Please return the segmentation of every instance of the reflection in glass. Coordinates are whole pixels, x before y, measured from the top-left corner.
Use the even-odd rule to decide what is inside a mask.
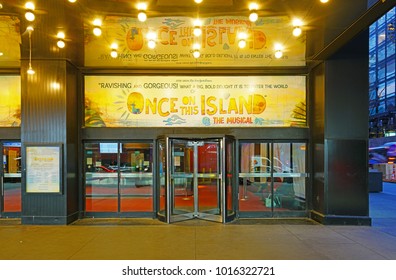
[[[120,176],[120,208],[121,212],[151,212],[153,209],[153,175],[152,171],[153,163],[152,144],[142,143],[121,143],[120,162],[117,168],[118,168]]]
[[[306,174],[306,143],[241,143],[240,145],[239,204],[239,208],[241,212],[296,211],[305,210],[306,206],[305,192]]]
[[[4,197],[3,206],[4,204],[3,212],[21,212],[21,142],[10,142],[3,144],[3,166],[4,180],[3,178]]]
[[[159,175],[159,188],[158,195],[159,205],[158,210],[159,208],[159,212],[158,214],[162,216],[165,216],[166,208],[166,173],[167,169],[166,160],[166,145],[164,140],[160,140],[158,146],[158,151],[159,165],[158,169]]]
[[[118,173],[116,169],[118,154],[118,143],[87,143],[84,145],[85,161],[85,212],[118,212]]]
[[[153,163],[152,144],[148,143],[87,143],[84,145],[85,159],[85,178],[86,212],[151,212],[153,209],[153,182],[152,165]]]
[[[271,177],[271,147],[270,143],[240,143],[240,155],[239,196],[239,210],[242,212],[271,211],[271,207],[266,207],[265,202],[270,196],[272,192]]]

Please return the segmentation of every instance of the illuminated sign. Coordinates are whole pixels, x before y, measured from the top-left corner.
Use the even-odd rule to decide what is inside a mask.
[[[136,18],[128,17],[108,16],[103,19],[102,28],[105,32],[99,37],[92,35],[92,26],[86,26],[85,33],[85,66],[94,66],[163,67],[222,67],[226,66],[237,67],[292,66],[305,66],[305,42],[304,35],[298,38],[291,36],[292,30],[291,19],[285,16],[260,18],[253,24],[247,17],[235,16],[229,16],[202,18],[201,36],[194,36],[194,19],[187,17],[163,17],[150,18],[144,23],[139,22]],[[283,56],[280,60],[274,57],[275,47],[277,43],[286,44]],[[156,48],[152,49],[148,47],[147,34],[155,33]],[[193,44],[199,44],[201,56],[196,60],[193,55]],[[240,33],[246,34],[246,48],[239,48]],[[110,46],[113,42],[118,45],[116,58],[110,55]]]
[[[304,76],[234,76],[229,77],[215,76],[202,77],[188,76],[117,76],[85,76],[85,127],[275,127],[306,126],[306,88]]]

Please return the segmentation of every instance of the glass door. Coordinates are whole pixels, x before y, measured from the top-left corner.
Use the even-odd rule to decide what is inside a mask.
[[[16,217],[20,215],[21,209],[21,142],[2,142],[1,145],[1,154],[2,160],[0,174],[0,190],[1,188],[0,197],[0,216],[12,217]]]
[[[132,217],[152,215],[154,202],[153,201],[153,147],[152,143],[147,142],[93,142],[84,144],[84,154],[85,170],[84,174],[85,202],[85,212],[86,216],[98,217],[102,216],[106,217],[119,216]]]
[[[156,206],[158,218],[168,223],[196,218],[225,223],[234,220],[236,213],[237,199],[235,171],[236,167],[234,158],[235,152],[235,142],[233,137],[205,138],[179,138],[163,137],[158,140],[157,151],[158,158],[157,163],[158,174],[157,179]]]
[[[221,212],[221,189],[222,181],[220,167],[220,140],[210,140],[172,139],[170,142],[170,175],[169,194],[168,199],[170,207],[170,222],[196,218],[205,219],[215,221],[222,221]]]

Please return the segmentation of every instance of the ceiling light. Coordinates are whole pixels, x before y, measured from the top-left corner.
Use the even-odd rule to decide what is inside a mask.
[[[292,34],[293,32],[293,36],[297,37],[301,35],[302,34],[302,30],[301,28],[297,26],[298,27],[294,27]]]
[[[100,36],[102,33],[101,27],[102,23],[101,19],[96,18],[93,22],[93,26],[94,26],[93,30],[93,34],[96,36]]]
[[[101,27],[99,26],[95,26],[93,29],[93,34],[96,36],[100,36],[102,33]]]
[[[246,40],[242,39],[238,41],[238,47],[242,49],[246,47],[247,43],[246,44]]]
[[[25,16],[26,20],[30,21],[34,21],[35,19],[35,15],[33,11],[35,10],[35,6],[33,2],[27,2],[25,5],[26,11]]]
[[[252,11],[249,16],[249,20],[252,22],[254,22],[258,20],[258,15],[256,11]]]
[[[247,38],[248,36],[246,32],[241,32],[237,34],[238,38],[238,47],[241,48],[245,48],[247,44]]]
[[[35,71],[33,69],[31,65],[29,65],[29,67],[27,71],[28,74],[30,75],[34,75],[35,73]]]
[[[63,31],[59,31],[57,34],[57,38],[58,38],[57,44],[58,48],[64,48],[65,46],[65,40],[64,42],[65,37],[65,33]]]
[[[257,11],[258,9],[259,8],[257,3],[250,3],[249,5],[249,9],[251,12],[249,16],[249,20],[252,22],[253,22],[257,21],[258,17]]]
[[[3,56],[5,54],[2,52],[0,52],[0,56]]]
[[[3,7],[3,6],[0,2],[0,9],[4,8]]]
[[[201,45],[198,43],[194,43],[193,48],[193,55],[195,59],[196,57],[196,59],[200,57],[201,53],[200,55],[200,51]]]
[[[74,3],[78,0],[67,0],[71,3]]]
[[[275,58],[279,59],[283,57],[283,49],[284,49],[282,45],[280,44],[275,44]]]
[[[137,4],[138,14],[138,20],[141,22],[145,22],[147,20],[147,16],[145,12],[147,9],[147,4],[145,3],[139,3]]]
[[[194,0],[195,3],[199,4],[203,2],[203,0]]]
[[[117,58],[118,56],[118,51],[117,53],[118,45],[117,43],[113,43],[112,45],[111,43],[111,53],[110,53],[112,58]]]
[[[202,24],[201,20],[200,19],[196,19],[194,22],[194,27],[193,32],[194,36],[198,37],[201,36],[202,32],[201,28]]]
[[[27,71],[28,74],[31,75],[35,74],[35,72],[32,67],[31,63],[32,61],[32,42],[31,35],[33,31],[34,30],[32,26],[28,26],[26,30],[28,31],[29,37],[29,67]]]
[[[145,22],[147,20],[147,16],[145,12],[144,11],[140,11],[138,14],[138,20],[141,22]]]
[[[329,2],[329,0],[320,0],[321,3],[325,3]]]
[[[301,35],[302,34],[302,30],[301,27],[303,24],[303,22],[299,19],[294,19],[292,23],[292,24],[294,28],[293,27],[293,32],[292,32],[295,37],[297,37]]]
[[[151,31],[149,33],[148,31],[146,38],[147,36],[148,42],[148,46],[150,49],[154,49],[156,46],[156,42],[157,36],[155,32]]]
[[[61,49],[65,47],[65,43],[64,40],[60,39],[57,41],[57,44],[58,48],[62,48]]]

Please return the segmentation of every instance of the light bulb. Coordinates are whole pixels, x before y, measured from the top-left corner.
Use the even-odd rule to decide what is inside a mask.
[[[155,32],[151,31],[149,32],[148,32],[146,36],[148,40],[148,46],[150,49],[154,49],[156,46],[156,40],[157,36]]]
[[[97,26],[96,25],[93,29],[93,34],[96,36],[100,36],[102,33],[101,27]]]
[[[138,13],[138,20],[141,22],[145,22],[147,20],[147,16],[145,12],[142,11]]]
[[[320,0],[321,3],[326,3],[330,0]]]
[[[25,14],[25,16],[26,20],[30,21],[30,22],[35,20],[35,15],[33,11],[35,10],[35,6],[33,2],[26,2],[25,5],[26,10],[27,10]]]
[[[27,20],[31,22],[35,20],[35,13],[34,15],[33,11],[28,10],[25,14],[26,21]]]
[[[283,56],[283,51],[284,47],[280,44],[278,43],[276,44],[275,45],[275,58],[279,59],[280,58]]]
[[[156,42],[153,40],[149,40],[148,42],[148,46],[150,49],[154,49],[156,46]]]
[[[242,39],[238,41],[238,47],[242,49],[243,48],[245,48],[247,44],[246,41],[247,40]]]
[[[258,20],[258,14],[256,12],[252,12],[249,16],[249,20],[252,22],[254,22]]]
[[[113,49],[110,54],[111,54],[112,59],[113,58],[117,58],[118,56],[118,55],[117,51]]]
[[[254,10],[258,10],[259,9],[259,5],[257,3],[253,2],[249,4],[249,9],[250,11]]]
[[[57,44],[58,48],[62,48],[61,49],[65,47],[65,43],[64,40],[60,39],[57,41]]]
[[[141,2],[137,4],[137,9],[143,11],[147,10],[147,3]]]
[[[65,33],[63,31],[59,31],[57,34],[57,38],[62,39],[66,38],[65,37]]]
[[[193,30],[193,32],[194,36],[198,37],[202,35],[202,31],[200,27],[199,26],[195,26]]]
[[[111,46],[111,53],[110,53],[112,58],[117,58],[118,56],[117,50],[118,48],[118,44],[116,43],[112,43]]]
[[[245,48],[247,44],[247,38],[248,36],[246,32],[239,32],[237,35],[239,40],[238,41],[238,47],[241,48]]]
[[[293,36],[297,37],[301,35],[302,33],[302,31],[300,27],[299,26],[295,26],[297,27],[294,27],[292,34],[293,32]]]
[[[28,10],[35,10],[35,6],[33,2],[26,2],[25,4],[25,8]]]
[[[201,55],[199,50],[194,50],[193,53],[194,58],[196,58],[196,59],[200,57],[200,55]]]
[[[147,4],[145,3],[138,3],[137,6],[138,12],[139,10],[138,16],[138,20],[141,22],[145,22],[147,20],[147,16],[145,12],[147,9]]]
[[[280,50],[276,50],[275,53],[275,58],[279,59],[280,58],[283,56],[283,52]]]
[[[194,0],[195,3],[199,4],[203,2],[203,0]]]
[[[71,3],[74,3],[78,0],[67,0]]]
[[[35,72],[30,65],[27,71],[28,74],[30,75],[34,75],[35,73]]]
[[[200,51],[201,45],[198,43],[194,43],[193,46],[193,54],[194,58],[199,58],[201,54],[200,55]]]

